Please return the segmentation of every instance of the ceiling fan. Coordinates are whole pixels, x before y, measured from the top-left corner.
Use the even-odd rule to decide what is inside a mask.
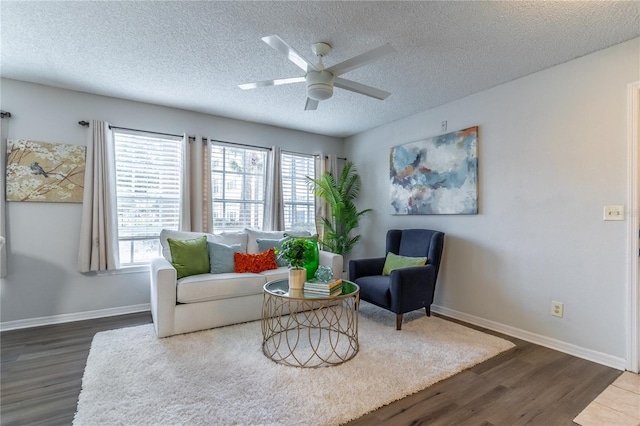
[[[239,85],[241,89],[245,90],[269,86],[306,82],[307,88],[307,98],[305,110],[316,110],[319,102],[332,97],[334,86],[340,88],[381,100],[386,99],[391,93],[376,88],[339,77],[340,75],[378,60],[387,55],[396,51],[389,43],[327,68],[322,64],[322,58],[330,52],[331,46],[326,43],[320,42],[312,44],[312,51],[317,59],[317,64],[313,64],[307,60],[277,35],[262,37],[262,40],[274,49],[283,54],[306,73],[304,76],[283,78]]]

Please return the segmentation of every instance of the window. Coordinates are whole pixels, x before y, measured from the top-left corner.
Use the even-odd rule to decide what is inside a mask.
[[[248,228],[262,229],[265,199],[265,188],[266,158],[267,150],[255,148],[246,148],[216,144],[212,144],[210,162],[211,166],[212,198],[212,213],[215,231],[236,231]]]
[[[285,230],[304,230],[315,234],[315,198],[312,189],[308,186],[307,176],[314,177],[315,161],[314,156],[288,153],[281,153],[282,184],[284,211]]]
[[[181,151],[182,140],[178,138],[160,137],[151,134],[114,131],[116,169],[117,205],[120,262],[122,266],[128,266],[145,263],[162,253],[158,237],[162,228],[178,230],[180,209]]]

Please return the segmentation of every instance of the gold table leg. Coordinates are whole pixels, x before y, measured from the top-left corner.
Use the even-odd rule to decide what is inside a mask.
[[[339,365],[353,358],[359,350],[358,337],[358,310],[359,294],[337,300],[325,299],[300,299],[281,297],[265,292],[263,304],[262,324],[263,341],[262,348],[265,355],[273,361],[286,365],[310,368]]]

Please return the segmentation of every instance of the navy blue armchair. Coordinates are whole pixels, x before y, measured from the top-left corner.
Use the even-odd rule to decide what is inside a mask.
[[[425,307],[427,316],[430,316],[430,307],[433,301],[438,273],[444,245],[444,233],[438,231],[422,229],[407,229],[405,230],[388,230],[386,238],[386,253],[391,252],[398,255],[413,257],[427,257],[427,264],[423,266],[411,267],[393,270],[389,275],[382,275],[386,257],[350,260],[349,265],[349,279],[360,287],[360,299],[364,300],[395,313],[396,317],[396,329],[401,330],[403,314]]]

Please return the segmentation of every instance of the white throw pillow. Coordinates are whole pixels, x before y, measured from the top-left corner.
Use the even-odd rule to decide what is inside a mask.
[[[247,253],[247,245],[248,235],[243,230],[238,232],[225,232],[218,234],[211,235],[211,238],[207,240],[213,242],[220,244],[228,245],[229,246],[239,244],[241,247],[241,252]]]
[[[244,231],[248,236],[247,249],[247,253],[252,254],[260,253],[258,248],[257,239],[280,239],[284,237],[284,231],[261,231],[245,228]]]

